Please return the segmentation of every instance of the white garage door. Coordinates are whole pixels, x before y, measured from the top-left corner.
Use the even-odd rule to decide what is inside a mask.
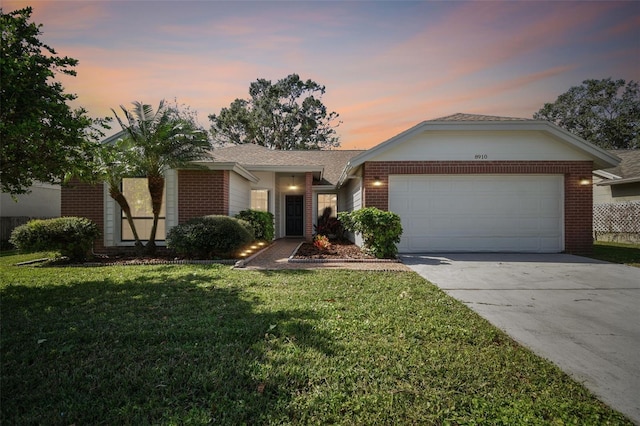
[[[468,252],[480,251],[493,252],[559,252],[563,250],[563,176],[559,175],[391,175],[389,179],[389,209],[400,215],[404,231],[399,246],[400,253],[445,251]]]

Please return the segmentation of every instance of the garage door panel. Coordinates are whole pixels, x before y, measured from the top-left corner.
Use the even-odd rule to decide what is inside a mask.
[[[401,216],[404,231],[399,248],[401,252],[448,251],[510,251],[533,252],[557,252],[562,250],[563,176],[556,175],[391,175],[389,181],[389,208]]]

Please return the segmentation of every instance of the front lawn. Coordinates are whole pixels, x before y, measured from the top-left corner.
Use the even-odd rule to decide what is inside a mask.
[[[589,257],[614,263],[626,264],[631,266],[640,267],[640,245],[620,243],[595,241],[593,248],[593,254]]]
[[[63,268],[15,267],[10,265],[29,256],[0,256],[1,336],[1,424],[15,424],[315,424],[631,424],[558,369],[517,344],[463,305],[412,273],[343,271],[292,271],[272,272],[236,271],[221,265],[116,266],[96,268]]]

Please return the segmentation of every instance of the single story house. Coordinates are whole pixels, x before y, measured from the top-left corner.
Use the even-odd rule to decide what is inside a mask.
[[[640,201],[640,149],[634,150],[612,150],[610,152],[620,158],[621,162],[615,167],[593,171],[594,195],[594,204],[617,203],[631,201]]]
[[[640,150],[615,150],[610,152],[620,158],[621,162],[615,167],[593,171],[594,220],[593,227],[594,239],[604,241],[613,241],[640,244]]]
[[[50,218],[59,217],[61,213],[61,186],[46,183],[36,182],[29,189],[29,193],[12,196],[7,193],[0,193],[0,244],[4,244],[9,238],[13,229],[35,218]]]
[[[592,249],[592,191],[591,178],[593,170],[614,167],[619,163],[617,157],[546,121],[466,114],[456,114],[421,123],[368,150],[358,151],[335,150],[323,151],[274,151],[252,144],[213,149],[200,170],[171,170],[167,174],[160,240],[166,230],[193,217],[211,214],[231,215],[248,208],[267,210],[275,215],[276,237],[312,237],[314,224],[326,206],[335,211],[348,211],[372,206],[400,214],[404,231],[399,247],[401,252],[458,251],[586,253]],[[106,251],[132,245],[130,233],[118,206],[109,196],[105,187],[78,183],[62,191],[62,214],[90,217],[103,229],[103,239],[96,243],[95,251]],[[145,226],[151,223],[148,201],[144,200],[144,180],[126,179],[122,188],[130,199],[140,234],[145,235]]]

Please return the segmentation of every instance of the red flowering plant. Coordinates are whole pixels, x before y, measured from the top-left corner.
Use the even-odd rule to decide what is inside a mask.
[[[321,235],[317,235],[314,239],[313,243],[315,247],[322,251],[323,251],[327,250],[330,246],[331,245],[329,240],[327,236]]]

